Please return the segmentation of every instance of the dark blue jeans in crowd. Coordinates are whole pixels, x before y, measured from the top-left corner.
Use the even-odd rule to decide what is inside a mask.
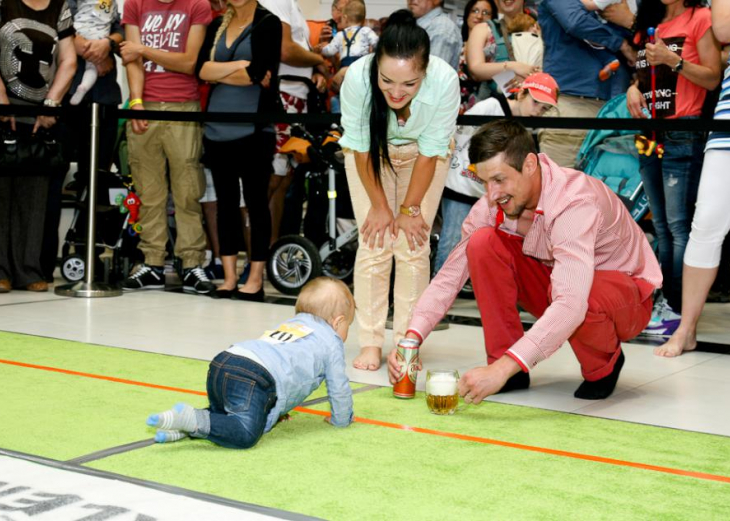
[[[461,228],[473,205],[443,197],[441,201],[442,219],[442,226],[437,249],[434,270],[434,276],[441,268],[452,251],[461,240]]]
[[[706,137],[704,133],[684,131],[665,132],[661,141],[664,145],[664,155],[660,160],[655,153],[651,157],[640,156],[640,171],[645,190],[648,197],[658,244],[658,255],[664,279],[663,286],[663,294],[675,312],[681,312],[682,275],[684,254],[688,241],[694,212],[703,160],[703,153]]]
[[[208,435],[201,431],[200,436],[224,447],[244,449],[252,447],[256,444],[264,432],[268,414],[275,404],[277,399],[275,381],[267,370],[250,359],[227,352],[222,352],[210,363],[207,381],[207,391],[209,399],[210,427]]]

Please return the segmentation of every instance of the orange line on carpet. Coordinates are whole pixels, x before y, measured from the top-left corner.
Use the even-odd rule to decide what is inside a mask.
[[[423,428],[410,426],[367,418],[355,417],[354,421],[359,423],[394,429],[438,436],[448,438],[510,448],[575,459],[676,475],[726,483],[730,483],[730,477],[653,465],[566,451],[509,442],[493,439]],[[153,384],[125,379],[52,367],[0,359],[0,363],[9,365],[42,370],[126,384],[203,396],[207,396],[206,392]],[[301,407],[296,407],[294,411],[321,416],[329,416],[329,412]]]
[[[509,442],[493,439],[473,436],[404,425],[365,418],[355,417],[354,421],[365,424],[432,435],[461,440],[517,449],[582,460],[640,469],[721,482],[730,483],[730,477],[646,464],[578,453]],[[297,407],[297,411],[324,416],[329,416],[328,412]]]
[[[198,395],[203,396],[207,396],[206,392],[168,386],[165,386],[107,376],[81,372],[46,366],[31,364],[8,360],[0,359],[0,363],[22,367],[44,370],[53,372],[102,380],[157,389]]]

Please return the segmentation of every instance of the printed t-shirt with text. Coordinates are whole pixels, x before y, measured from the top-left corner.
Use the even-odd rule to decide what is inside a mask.
[[[141,42],[144,46],[169,52],[185,53],[190,28],[195,25],[208,25],[212,20],[210,3],[206,0],[174,0],[168,4],[157,0],[126,0],[124,6],[123,25],[136,25],[140,29]],[[199,100],[198,82],[194,75],[168,71],[151,60],[144,60],[145,80],[143,96],[144,101],[161,102],[182,102]]]
[[[707,91],[679,74],[672,72],[670,67],[666,65],[655,66],[656,84],[656,117],[666,119],[700,115]],[[685,62],[700,63],[697,46],[699,41],[711,27],[711,14],[708,8],[688,9],[679,16],[669,22],[660,24],[657,28],[656,34],[670,50],[682,57]],[[643,44],[637,55],[636,67],[640,90],[646,100],[650,113],[652,109],[651,67],[646,59],[646,51]]]

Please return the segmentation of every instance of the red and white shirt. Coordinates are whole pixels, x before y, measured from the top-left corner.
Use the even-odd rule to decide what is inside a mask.
[[[158,0],[125,0],[122,23],[126,25],[134,25],[139,28],[142,44],[150,48],[179,53],[185,52],[190,28],[195,25],[207,26],[212,20],[210,3],[206,0],[174,0],[170,2],[162,2]],[[159,102],[182,102],[199,100],[198,82],[195,75],[168,71],[163,67],[150,60],[144,60],[145,79],[143,95],[144,101]]]
[[[619,198],[601,181],[578,171],[561,167],[543,154],[538,154],[542,176],[542,190],[534,220],[523,242],[523,253],[551,267],[552,302],[543,315],[508,352],[526,371],[553,355],[584,321],[595,270],[619,271],[648,283],[638,285],[642,300],[662,284],[662,274],[656,258],[644,234]],[[489,204],[488,196],[484,196],[474,205],[462,227],[462,240],[454,249],[441,269],[417,302],[409,328],[425,338],[449,309],[469,276],[466,248],[471,234],[483,227],[497,226],[498,206]],[[517,236],[517,221],[508,219],[499,225],[500,230]]]

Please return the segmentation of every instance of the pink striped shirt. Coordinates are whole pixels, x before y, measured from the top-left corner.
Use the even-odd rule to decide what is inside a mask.
[[[578,171],[561,167],[543,154],[539,154],[542,177],[542,189],[533,223],[524,239],[522,252],[551,267],[552,302],[543,315],[507,353],[526,370],[552,355],[584,321],[595,270],[619,271],[648,283],[640,285],[642,300],[662,284],[661,270],[648,242],[620,199],[601,181]],[[489,204],[487,194],[474,205],[462,227],[462,240],[454,249],[441,269],[417,302],[409,328],[425,338],[449,309],[469,276],[466,250],[470,235],[480,228],[496,226],[498,206]],[[517,236],[516,220],[507,219],[499,229]]]

